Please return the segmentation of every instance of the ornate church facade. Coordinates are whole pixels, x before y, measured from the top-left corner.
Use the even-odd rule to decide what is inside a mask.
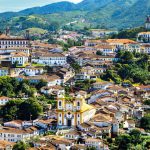
[[[64,93],[60,93],[57,97],[57,110],[58,126],[70,126],[68,127],[76,126],[84,122],[86,122],[88,121],[95,115],[96,109],[92,106],[86,103],[85,99],[86,97],[86,93],[80,91],[80,92],[73,94],[72,94],[68,97],[66,97]]]

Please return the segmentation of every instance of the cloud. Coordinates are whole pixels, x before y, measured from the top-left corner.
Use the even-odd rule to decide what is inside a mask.
[[[43,6],[51,3],[62,1],[64,1],[64,0],[4,0],[0,0],[0,12],[11,11],[18,11],[23,9],[28,8],[39,6]],[[68,1],[76,3],[80,2],[82,0],[65,0],[65,1]]]

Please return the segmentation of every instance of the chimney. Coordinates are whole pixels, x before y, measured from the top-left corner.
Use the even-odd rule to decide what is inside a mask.
[[[30,39],[30,35],[29,30],[26,30],[26,33],[25,37],[28,41]]]
[[[10,34],[10,28],[8,26],[6,29],[6,36],[9,36]]]

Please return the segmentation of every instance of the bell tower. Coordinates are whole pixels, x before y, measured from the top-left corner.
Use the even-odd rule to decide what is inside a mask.
[[[148,15],[146,19],[145,26],[146,31],[147,30],[150,30],[150,16]]]

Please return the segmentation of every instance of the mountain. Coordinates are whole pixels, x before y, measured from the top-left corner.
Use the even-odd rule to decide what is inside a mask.
[[[77,7],[81,10],[86,10],[88,11],[91,10],[89,11],[94,10],[100,8],[108,4],[114,0],[85,0],[83,1],[78,4],[77,3]]]
[[[11,26],[12,29],[16,31],[23,30],[30,28],[41,28],[45,30],[50,30],[55,28],[63,27],[71,29],[75,29],[87,27],[103,27],[117,29],[135,27],[143,25],[146,17],[150,12],[150,0],[84,0],[77,4],[72,3],[67,1],[55,3],[41,7],[36,7],[30,8],[17,12],[8,12],[0,14],[0,24],[1,30],[7,25]]]
[[[69,2],[65,1],[67,2],[63,1],[65,2],[61,2],[55,3],[41,7],[37,7],[26,9],[22,11],[20,11],[20,13],[28,15],[31,14],[44,14],[57,13],[67,11],[71,11],[75,9],[76,7],[77,6],[73,3]]]

